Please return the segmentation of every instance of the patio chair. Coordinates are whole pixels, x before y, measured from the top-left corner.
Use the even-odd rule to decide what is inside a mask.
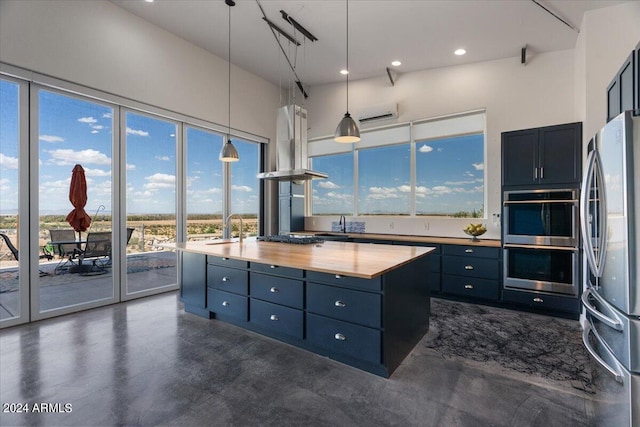
[[[12,254],[16,261],[19,261],[19,252],[17,248],[13,244],[8,236],[4,233],[0,233],[0,235],[4,241],[4,242]],[[39,258],[44,259],[51,260],[54,256],[48,252],[46,248],[42,247],[43,253],[44,254],[40,254]],[[50,274],[39,269],[40,276],[44,276]]]
[[[49,231],[54,254],[57,254],[61,260],[56,267],[54,271],[56,274],[62,271],[68,270],[69,268],[77,265],[76,261],[77,257],[77,251],[80,247],[80,242],[74,243],[76,239],[76,235],[74,229],[50,229]]]
[[[107,267],[109,267],[112,249],[111,231],[105,232],[89,232],[87,238],[85,246],[83,250],[76,249],[76,251],[79,257],[79,270],[81,274],[101,274],[105,272]],[[84,264],[87,259],[91,259],[92,264],[89,268]]]

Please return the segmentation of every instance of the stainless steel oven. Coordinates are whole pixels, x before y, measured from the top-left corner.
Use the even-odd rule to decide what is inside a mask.
[[[503,285],[505,289],[547,292],[573,296],[578,295],[580,283],[579,248],[526,245],[510,245],[504,244],[504,268]]]
[[[579,197],[577,189],[549,189],[541,190],[534,190],[505,191],[503,195],[503,243],[508,244],[577,247],[579,243]]]

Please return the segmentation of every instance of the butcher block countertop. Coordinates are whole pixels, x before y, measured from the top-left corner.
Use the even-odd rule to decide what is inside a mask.
[[[379,276],[426,255],[435,249],[429,247],[394,245],[376,245],[334,241],[328,241],[318,244],[295,244],[258,241],[253,238],[243,240],[242,245],[235,239],[167,244],[162,246],[183,251],[260,263],[362,278],[371,279]]]

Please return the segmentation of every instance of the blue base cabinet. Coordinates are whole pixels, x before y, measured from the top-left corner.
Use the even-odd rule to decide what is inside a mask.
[[[183,280],[183,298],[185,310],[206,317],[215,318],[305,349],[380,376],[389,377],[428,330],[430,309],[430,289],[423,272],[429,271],[430,255],[415,260],[377,278],[367,279],[222,258],[184,253],[190,260],[189,271],[183,271],[183,276],[189,275],[190,281]]]

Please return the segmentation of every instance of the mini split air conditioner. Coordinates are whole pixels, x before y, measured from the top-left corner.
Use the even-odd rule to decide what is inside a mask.
[[[379,121],[386,120],[394,119],[398,117],[398,105],[395,103],[389,103],[370,107],[363,109],[358,115],[358,120],[360,124],[364,125],[370,123]]]

